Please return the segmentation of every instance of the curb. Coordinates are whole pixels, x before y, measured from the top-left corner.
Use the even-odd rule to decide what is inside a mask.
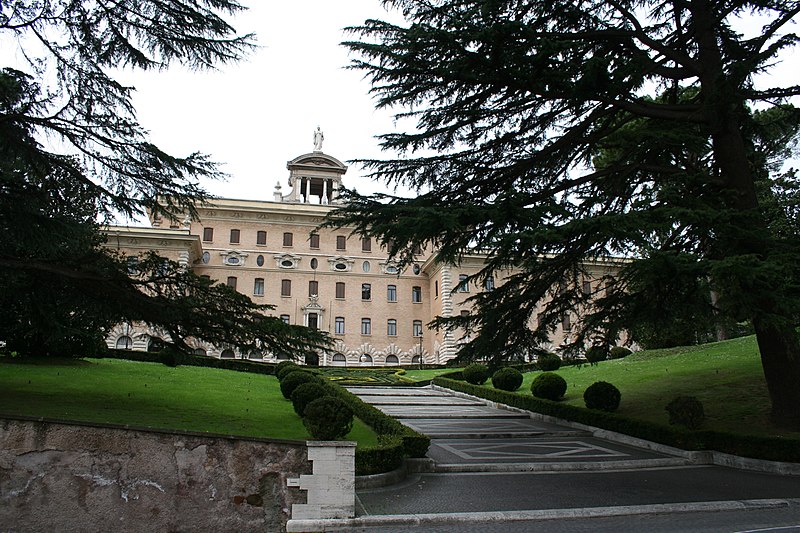
[[[488,522],[533,521],[579,518],[593,518],[655,514],[705,512],[736,511],[763,509],[774,509],[788,507],[792,500],[780,499],[760,499],[758,500],[744,500],[659,504],[629,506],[513,511],[458,513],[441,513],[398,515],[370,515],[349,519],[289,520],[287,524],[287,532],[314,532],[330,530],[336,528],[348,528],[382,526],[407,526]]]
[[[496,472],[500,473],[511,472],[596,472],[647,469],[694,466],[694,463],[686,459],[678,458],[664,458],[662,459],[649,459],[595,462],[547,463],[501,463],[489,464],[485,463],[447,464],[435,464],[433,473],[449,473]]]

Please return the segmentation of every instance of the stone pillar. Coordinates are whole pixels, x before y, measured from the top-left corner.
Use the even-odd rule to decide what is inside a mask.
[[[452,285],[452,274],[449,266],[444,266],[441,271],[441,287],[442,309],[442,317],[449,317],[453,316]],[[446,330],[444,333],[440,353],[443,360],[446,361],[455,357],[456,353],[456,347],[454,337],[452,331]]]
[[[327,198],[327,193],[328,179],[323,179],[323,189],[322,196],[320,199],[320,204],[324,204],[323,205],[328,203]]]
[[[357,443],[349,441],[307,441],[308,460],[312,462],[313,471],[312,475],[302,475],[298,478],[288,479],[287,484],[307,491],[307,504],[292,504],[291,518],[287,525],[287,531],[308,531],[305,521],[341,518],[353,518],[355,514],[355,450]]]

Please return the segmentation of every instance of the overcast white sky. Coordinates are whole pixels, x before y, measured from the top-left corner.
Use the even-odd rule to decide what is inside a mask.
[[[141,124],[151,132],[151,141],[173,155],[185,155],[196,150],[211,155],[230,176],[227,182],[208,182],[205,187],[215,196],[272,201],[275,182],[280,181],[286,195],[288,174],[286,161],[313,150],[313,131],[320,125],[325,137],[323,151],[346,162],[351,159],[381,155],[374,136],[393,130],[391,113],[375,111],[368,84],[361,72],[344,69],[349,62],[348,51],[338,44],[346,38],[343,27],[360,24],[367,18],[388,18],[379,0],[295,0],[281,2],[243,1],[251,9],[232,20],[239,33],[256,32],[260,47],[248,59],[238,64],[223,67],[217,72],[188,72],[176,66],[164,72],[126,74],[125,81],[138,89],[134,101]],[[360,168],[352,164],[344,178],[345,185],[366,193],[385,190],[384,186],[364,178]]]

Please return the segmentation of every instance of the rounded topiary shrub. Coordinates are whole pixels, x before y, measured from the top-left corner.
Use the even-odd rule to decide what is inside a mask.
[[[283,379],[281,380],[280,385],[281,392],[286,399],[290,399],[291,395],[298,386],[304,383],[313,382],[319,382],[320,378],[312,373],[302,370],[294,370],[285,375]]]
[[[603,345],[596,345],[598,346],[593,346],[586,350],[585,357],[588,362],[593,364],[607,359],[609,354],[608,347]]]
[[[562,361],[560,357],[556,354],[551,352],[546,352],[537,356],[537,364],[540,370],[548,372],[557,370],[561,367]]]
[[[277,365],[275,371],[276,376],[279,381],[283,379],[288,373],[300,369],[300,367],[295,363],[291,361],[283,361]]]
[[[338,398],[331,396],[324,396],[311,401],[304,409],[303,422],[313,438],[317,440],[335,440],[343,437],[351,431],[353,422],[353,412],[345,402]]]
[[[311,382],[302,383],[294,389],[290,396],[295,412],[302,417],[306,407],[311,401],[324,396],[329,395],[329,390],[319,382],[313,381]]]
[[[550,372],[543,372],[532,381],[531,386],[531,393],[536,397],[555,401],[563,397],[567,389],[567,384],[565,380],[557,374]]]
[[[703,424],[705,417],[702,403],[696,397],[690,396],[679,396],[669,402],[665,408],[669,415],[669,424],[675,424],[682,425],[690,429],[698,429]]]
[[[166,346],[158,352],[158,361],[163,364],[170,367],[174,367],[178,366],[181,362],[182,357],[182,353],[177,349],[171,346]]]
[[[621,398],[621,393],[615,386],[607,382],[602,381],[598,381],[589,386],[584,393],[584,401],[587,408],[601,410],[611,412],[616,411],[619,406]]]
[[[480,385],[486,382],[489,377],[489,371],[487,366],[475,363],[468,365],[462,372],[462,376],[466,382],[476,385]]]
[[[492,385],[497,389],[508,391],[515,391],[520,387],[523,381],[523,374],[516,369],[509,367],[498,369],[492,376]]]
[[[632,352],[631,350],[625,347],[619,346],[613,346],[609,351],[609,359],[620,359],[625,357],[631,354]]]

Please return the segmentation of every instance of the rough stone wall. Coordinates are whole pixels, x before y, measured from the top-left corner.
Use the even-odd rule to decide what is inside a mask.
[[[304,443],[202,435],[198,433],[174,433],[26,420],[1,419],[0,424],[0,532],[109,532],[284,532],[292,503],[305,503],[305,494],[298,489],[288,488],[286,479],[311,472]]]

